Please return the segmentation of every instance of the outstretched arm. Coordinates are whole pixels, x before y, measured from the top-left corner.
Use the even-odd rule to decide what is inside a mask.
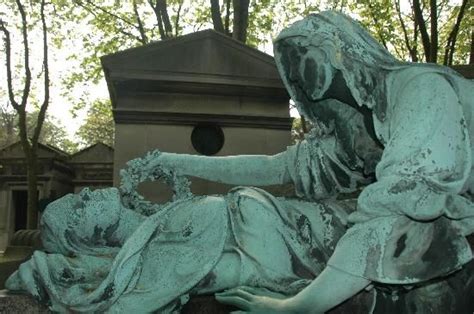
[[[261,186],[283,184],[289,182],[290,178],[287,172],[286,158],[285,157],[286,151],[278,154],[270,156],[264,155],[242,155],[223,157],[213,157],[183,154],[167,153],[162,153],[158,159],[150,165],[152,168],[158,166],[171,169],[181,175],[192,176],[216,182],[235,185],[254,185]]]
[[[347,299],[353,296],[370,284],[370,281],[361,277],[351,275],[332,267],[328,266],[312,283],[296,295],[287,299],[279,299],[271,296],[263,295],[256,290],[245,287],[233,289],[227,291],[216,295],[216,299],[220,302],[233,305],[239,307],[245,311],[251,313],[323,313],[343,302]]]
[[[355,276],[332,267],[328,265],[321,274],[308,286],[295,296],[284,301],[284,306],[291,313],[323,313],[343,302],[356,294],[370,284],[370,281],[362,277]]]

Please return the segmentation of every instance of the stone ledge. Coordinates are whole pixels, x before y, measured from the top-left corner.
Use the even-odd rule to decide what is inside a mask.
[[[26,313],[36,314],[51,313],[45,305],[39,303],[31,296],[27,294],[12,293],[7,290],[0,290],[0,314],[7,313],[15,313],[22,314]],[[235,308],[218,303],[213,296],[209,296],[193,296],[190,300],[182,309],[181,314],[226,314],[237,309]]]
[[[6,290],[0,290],[0,313],[22,313],[20,314],[27,313],[37,314],[50,313],[46,306],[38,303],[32,296],[25,294],[17,294],[11,293]]]

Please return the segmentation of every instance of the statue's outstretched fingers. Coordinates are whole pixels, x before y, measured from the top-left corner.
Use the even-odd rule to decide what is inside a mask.
[[[215,297],[218,302],[238,307],[246,311],[250,310],[250,302],[238,296],[232,295],[222,295],[216,294]]]
[[[238,289],[240,289],[249,293],[255,296],[262,296],[275,298],[280,299],[284,299],[288,297],[286,295],[276,292],[275,292],[266,288],[257,287],[245,286],[238,287]]]
[[[236,296],[248,301],[252,302],[255,298],[254,299],[254,295],[260,295],[262,294],[257,291],[254,293],[248,290],[245,290],[245,287],[236,287],[238,288],[231,289],[223,292],[218,295],[223,296]]]

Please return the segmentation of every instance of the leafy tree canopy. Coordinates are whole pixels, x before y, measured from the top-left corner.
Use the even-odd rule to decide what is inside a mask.
[[[77,152],[78,144],[68,139],[67,134],[65,130],[65,126],[55,117],[47,115],[44,122],[38,141],[39,143],[46,144],[56,147],[66,152],[71,153]],[[18,114],[12,111],[8,111],[3,108],[0,112],[0,148],[10,144],[11,144],[20,140],[18,126]],[[37,110],[28,114],[26,124],[27,122],[28,137],[32,137],[37,122],[39,111]]]
[[[112,107],[109,100],[95,100],[92,104],[89,110],[84,124],[78,129],[77,135],[80,139],[80,144],[85,147],[92,145],[99,142],[103,143],[112,147],[114,146],[114,123],[112,113]]]

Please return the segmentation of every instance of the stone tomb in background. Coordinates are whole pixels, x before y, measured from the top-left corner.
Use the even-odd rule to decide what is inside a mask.
[[[138,157],[153,149],[170,152],[221,156],[244,154],[273,154],[283,151],[291,144],[290,133],[292,120],[289,116],[289,97],[279,76],[273,57],[212,30],[206,30],[177,38],[158,42],[109,55],[101,58],[111,98],[116,125],[114,169],[114,186],[120,183],[119,172],[128,160]],[[197,194],[224,193],[229,187],[197,179],[192,184],[193,192]],[[164,186],[145,184],[139,189],[147,197],[155,201],[167,199]]]
[[[52,146],[39,144],[38,151],[38,183],[37,187],[40,212],[48,203],[68,193],[78,192],[85,187],[100,188],[112,186],[112,174],[114,149],[101,143],[97,143],[74,154],[70,155]],[[20,141],[0,149],[0,251],[4,250],[10,243],[15,232],[26,228],[27,212],[27,199],[28,191],[25,160]]]
[[[27,184],[27,169],[24,154],[20,142],[17,142],[0,149],[0,250],[4,250],[9,243],[11,238],[16,231],[26,228],[28,187]],[[56,198],[73,191],[73,187],[71,181],[74,175],[73,169],[67,164],[68,154],[54,147],[48,145],[38,144],[38,182],[37,187],[39,206],[41,207],[45,200],[52,198]]]
[[[80,192],[83,188],[88,187],[92,189],[111,187],[113,182],[113,169],[114,149],[102,143],[96,143],[96,144],[86,148],[72,155],[69,159],[69,163],[74,170],[75,175],[72,181],[72,184],[74,188],[74,193]]]

